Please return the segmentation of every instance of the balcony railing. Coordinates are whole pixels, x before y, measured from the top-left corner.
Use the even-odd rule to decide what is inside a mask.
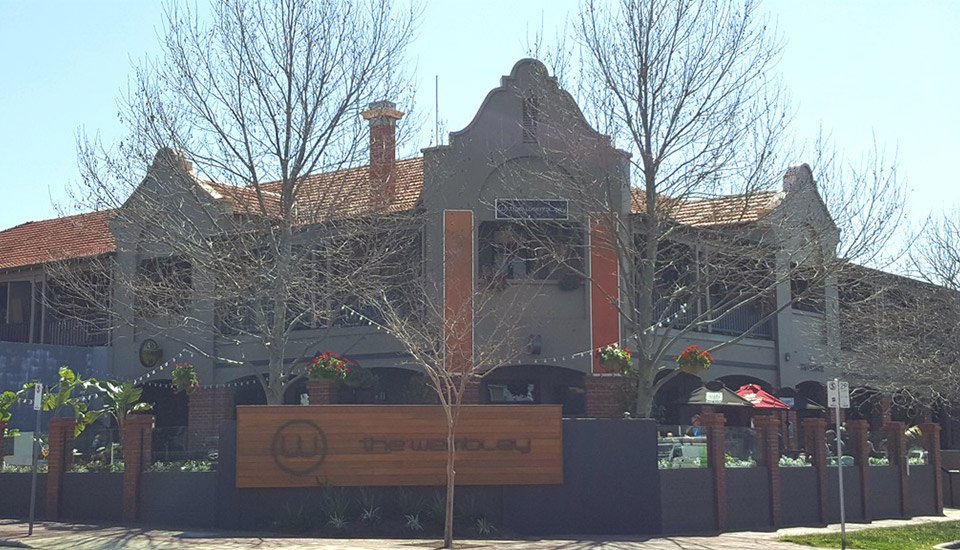
[[[768,320],[762,323],[758,324],[765,314],[748,307],[743,307],[728,313],[719,320],[709,325],[695,329],[700,332],[706,332],[734,336],[746,334],[750,337],[760,339],[773,339],[772,323]],[[687,311],[682,311],[679,303],[670,304],[661,302],[654,312],[655,317],[675,328],[684,328],[694,321],[697,315],[697,304],[693,304]],[[719,317],[719,312],[715,315]]]
[[[103,322],[72,319],[46,322],[44,337],[44,343],[61,345],[92,346],[106,345],[108,341],[108,333]]]
[[[29,342],[30,334],[30,325],[26,323],[8,324],[4,323],[0,325],[0,341],[11,342]]]

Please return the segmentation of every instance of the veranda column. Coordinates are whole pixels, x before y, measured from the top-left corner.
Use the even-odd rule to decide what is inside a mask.
[[[131,415],[126,419],[123,429],[123,452],[124,462],[123,495],[123,521],[135,521],[138,515],[139,485],[141,473],[149,467],[152,461],[152,434],[156,417],[149,415]]]
[[[48,424],[48,456],[47,491],[46,514],[49,519],[58,520],[60,516],[60,509],[62,490],[63,475],[72,463],[76,423],[74,418],[52,418]]]
[[[329,379],[307,379],[306,386],[310,405],[323,405],[336,404],[338,400],[337,395],[339,387],[336,381]]]
[[[725,460],[725,439],[724,432],[725,418],[722,413],[701,413],[701,426],[706,429],[707,438],[708,466],[711,471],[714,483],[714,497],[716,525],[718,531],[725,531],[727,524],[727,515],[726,511],[727,503]]]
[[[778,526],[781,522],[781,500],[779,462],[779,431],[782,425],[781,419],[777,416],[754,416],[754,426],[758,430],[763,447],[763,452],[757,465],[767,468],[770,491],[770,509],[771,525]]]
[[[201,451],[206,449],[218,447],[219,433],[219,427],[223,422],[234,419],[234,393],[232,388],[204,388],[189,394],[189,410],[188,417],[189,447],[191,451]]]
[[[827,482],[826,459],[826,444],[825,440],[826,420],[822,418],[808,418],[803,420],[805,451],[816,472],[818,489],[819,515],[820,523],[827,523]]]
[[[584,378],[585,390],[585,413],[588,418],[620,418],[624,414],[619,402],[617,388],[623,381],[619,375],[588,375]]]
[[[887,454],[890,465],[897,466],[899,471],[900,485],[900,513],[902,517],[907,517],[909,512],[908,502],[909,492],[907,472],[906,443],[904,435],[904,423],[900,422],[888,422],[885,427],[887,434]]]
[[[927,451],[927,464],[931,466],[934,472],[935,480],[934,486],[936,507],[936,515],[943,515],[943,507],[942,460],[940,446],[940,425],[932,422],[928,422],[919,425],[924,442],[924,447]]]
[[[861,495],[863,519],[867,521],[871,521],[869,470],[869,464],[870,450],[868,440],[869,422],[865,420],[851,420],[846,422],[846,427],[848,442],[861,478]]]

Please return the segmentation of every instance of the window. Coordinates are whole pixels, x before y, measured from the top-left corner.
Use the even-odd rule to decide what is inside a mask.
[[[807,278],[800,276],[795,276],[791,280],[791,299],[793,300],[792,307],[797,310],[818,313],[825,313],[825,293],[823,281],[812,278]]]
[[[480,228],[479,260],[482,278],[500,278],[511,280],[560,280],[574,276],[583,270],[583,231],[578,224],[556,222],[532,221],[528,222],[483,222]]]
[[[538,143],[538,134],[537,136],[539,113],[539,107],[537,97],[529,96],[523,99],[522,106],[522,123],[523,143]]]
[[[187,313],[190,305],[190,292],[192,287],[191,264],[182,258],[170,257],[145,259],[138,264],[135,291],[135,310],[138,317],[145,318],[154,318]]]

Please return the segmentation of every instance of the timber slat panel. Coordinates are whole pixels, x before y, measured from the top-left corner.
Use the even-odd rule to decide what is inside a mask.
[[[446,419],[440,406],[393,406],[324,405],[316,406],[237,406],[237,488],[340,486],[442,485],[445,481],[446,453]],[[560,406],[482,406],[462,406],[457,431],[457,483],[463,485],[521,485],[562,483],[562,426]]]

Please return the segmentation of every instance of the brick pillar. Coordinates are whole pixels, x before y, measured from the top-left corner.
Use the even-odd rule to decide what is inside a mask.
[[[322,379],[307,379],[306,386],[310,405],[325,405],[336,404],[338,401],[339,384],[334,380]]]
[[[155,417],[151,415],[130,415],[124,423],[122,436],[123,440],[124,471],[123,478],[123,521],[133,521],[137,520],[138,510],[139,482],[141,473],[149,467],[152,461],[152,432],[154,427]]]
[[[836,409],[833,407],[828,407],[828,425],[836,427]],[[842,425],[845,421],[845,409],[840,409],[840,422]]]
[[[781,522],[781,500],[779,469],[779,436],[781,427],[783,423],[780,416],[754,416],[754,425],[758,432],[759,440],[763,446],[763,452],[757,465],[767,468],[770,491],[770,499],[771,525],[779,526]]]
[[[861,482],[861,495],[863,518],[867,522],[871,521],[869,473],[869,460],[870,450],[868,439],[870,424],[865,420],[850,420],[845,423],[848,440],[849,450],[855,458],[855,464],[860,474]]]
[[[818,489],[819,513],[820,523],[827,524],[827,491],[826,446],[825,440],[826,420],[822,418],[805,418],[803,422],[805,449],[809,460],[816,470]]]
[[[225,421],[233,419],[235,406],[233,390],[229,388],[205,388],[189,395],[188,431],[189,437],[189,448],[193,451],[201,451],[213,447],[218,447],[219,431],[220,424]]]
[[[942,462],[940,446],[940,425],[932,422],[928,422],[919,425],[924,443],[924,447],[927,451],[927,463],[932,467],[935,478],[934,488],[935,492],[936,512],[939,515],[943,515],[943,505]]]
[[[47,495],[46,512],[49,519],[59,520],[63,475],[72,463],[76,422],[74,418],[52,418],[48,424],[48,454]]]
[[[711,470],[714,483],[714,496],[716,527],[718,531],[725,531],[727,524],[727,516],[726,509],[727,505],[725,459],[725,441],[724,432],[725,418],[722,413],[701,413],[701,426],[705,429],[707,437],[708,466]]]
[[[481,388],[481,383],[479,379],[472,377],[466,381],[464,391],[462,398],[462,404],[469,405],[474,405],[482,403]]]
[[[888,423],[891,422],[892,399],[887,393],[879,396],[878,400],[874,402],[871,411],[870,425],[871,429],[877,431],[884,430]]]
[[[616,390],[622,382],[622,377],[614,375],[588,375],[584,378],[586,405],[586,416],[590,418],[621,418],[623,414]]]
[[[900,511],[901,517],[907,517],[909,509],[908,504],[909,500],[906,452],[906,441],[904,435],[905,427],[903,422],[888,422],[885,428],[887,435],[887,454],[890,464],[898,467],[900,480]]]

